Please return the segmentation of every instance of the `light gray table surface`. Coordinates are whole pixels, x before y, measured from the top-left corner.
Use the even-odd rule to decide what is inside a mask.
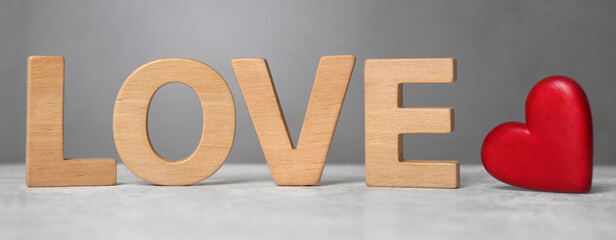
[[[480,165],[462,165],[460,189],[372,188],[364,185],[364,167],[359,165],[326,165],[320,186],[305,187],[280,187],[275,185],[266,164],[254,165],[226,164],[210,178],[191,186],[154,186],[136,177],[122,165],[118,165],[118,185],[103,187],[75,187],[29,188],[25,186],[24,164],[0,165],[0,239],[416,239],[616,239],[616,166],[595,166],[592,192],[585,194],[567,194],[530,191],[508,186],[493,179]]]

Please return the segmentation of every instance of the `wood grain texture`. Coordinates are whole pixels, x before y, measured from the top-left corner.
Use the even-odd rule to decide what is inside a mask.
[[[415,187],[438,188],[457,188],[459,184],[459,165],[457,161],[403,160],[402,134],[423,133],[448,133],[454,130],[453,108],[404,108],[402,104],[402,83],[450,83],[456,80],[456,59],[368,59],[365,63],[365,152],[366,174],[366,185],[377,187]]]
[[[593,170],[593,131],[591,111],[587,97],[581,86],[572,79],[564,76],[552,76],[542,80],[533,87],[526,100],[526,123],[511,122],[503,123],[492,130],[486,137],[482,146],[481,156],[484,167],[495,178],[505,183],[518,187],[536,190],[558,192],[585,193],[591,190]]]
[[[355,57],[351,55],[342,55],[338,56],[324,56],[320,60],[302,128],[297,146],[294,147],[269,69],[265,59],[257,58],[233,59],[232,64],[241,90],[274,180],[276,184],[288,186],[299,185],[315,185],[319,183],[342,106],[355,62]]]
[[[116,147],[123,162],[134,174],[151,183],[161,185],[189,185],[202,181],[216,172],[225,161],[231,149],[234,140],[236,119],[234,101],[230,90],[224,79],[213,69],[207,65],[197,61],[186,59],[171,58],[153,61],[143,65],[132,73],[124,83],[119,92],[116,100],[113,119],[113,128]],[[147,126],[148,111],[151,100],[158,89],[164,85],[173,82],[184,83],[195,91],[201,103],[203,114],[203,122],[202,135],[196,150],[189,156],[179,161],[171,161],[164,158],[157,153],[150,143]]]
[[[26,164],[26,184],[30,187],[81,186],[116,185],[116,161],[112,159],[65,159],[63,150],[64,116],[64,58],[59,56],[30,56],[28,60],[27,117]]]

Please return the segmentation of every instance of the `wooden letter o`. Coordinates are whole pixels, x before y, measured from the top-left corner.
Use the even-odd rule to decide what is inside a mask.
[[[113,119],[113,130],[116,147],[120,157],[129,170],[142,179],[151,183],[161,185],[189,185],[202,181],[216,172],[225,161],[232,147],[235,135],[235,106],[231,92],[225,80],[213,69],[207,65],[197,61],[188,59],[171,58],[156,60],[145,64],[133,72],[125,81],[118,94],[115,104]],[[184,83],[195,91],[201,103],[203,114],[203,125],[202,136],[196,149],[190,156],[178,161],[170,161],[159,155],[151,145],[147,127],[148,111],[151,100],[158,89],[164,85],[172,82]]]

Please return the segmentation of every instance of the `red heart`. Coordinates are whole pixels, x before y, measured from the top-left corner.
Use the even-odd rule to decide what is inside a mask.
[[[545,191],[584,193],[590,190],[592,179],[592,152],[593,148],[592,123],[590,108],[586,95],[581,87],[572,79],[562,76],[553,76],[542,80],[533,87],[526,100],[526,124],[513,122],[503,123],[492,130],[485,139],[482,148],[481,156],[484,167],[495,178],[505,183],[522,188]]]

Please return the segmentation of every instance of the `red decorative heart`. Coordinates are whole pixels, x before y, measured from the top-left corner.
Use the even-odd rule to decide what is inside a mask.
[[[592,122],[590,108],[586,95],[581,87],[572,79],[562,76],[553,76],[542,80],[533,87],[526,100],[526,124],[513,122],[503,123],[492,130],[485,139],[482,148],[481,156],[484,167],[495,178],[505,183],[522,188],[545,191],[583,193],[589,191],[592,183],[592,153],[593,149]]]

